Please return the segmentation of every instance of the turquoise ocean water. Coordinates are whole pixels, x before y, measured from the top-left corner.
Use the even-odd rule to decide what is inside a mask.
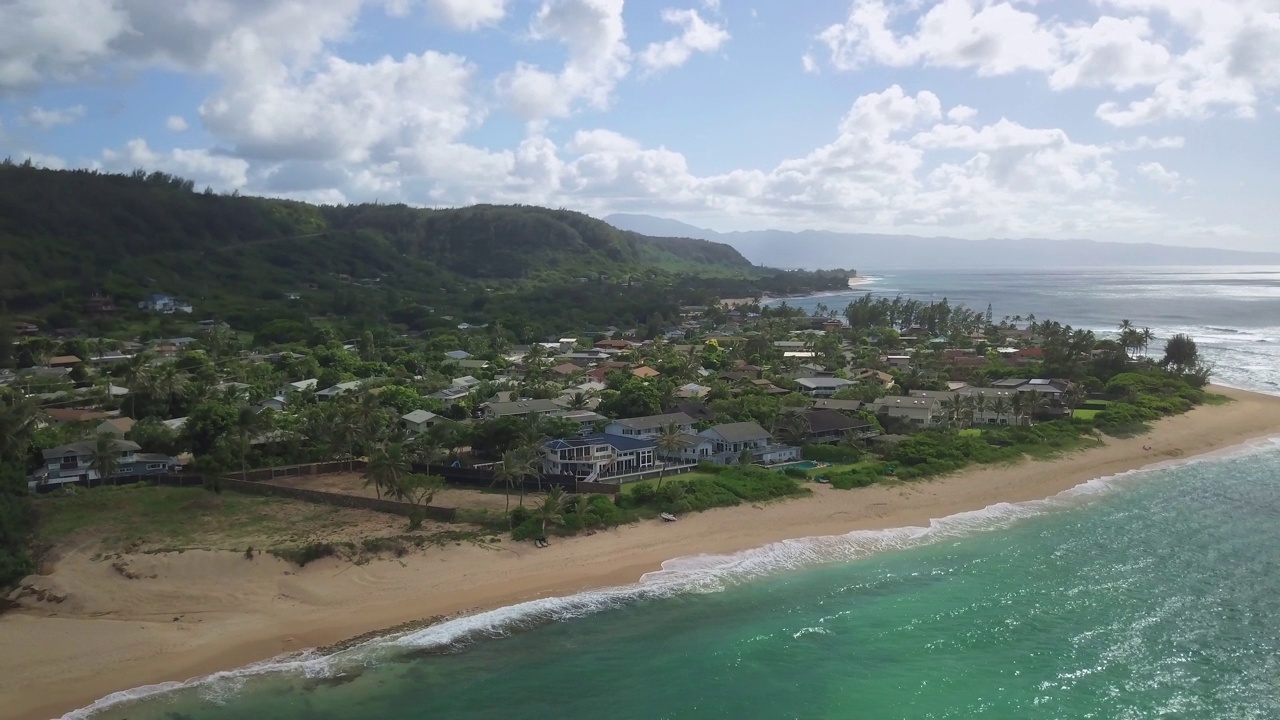
[[[937,519],[928,527],[794,540],[734,555],[676,558],[635,585],[506,608],[325,657],[307,657],[228,672],[179,687],[136,689],[73,715],[132,720],[488,718],[1097,718],[1280,718],[1280,442],[1266,441],[1222,455],[1093,481],[1053,498]]]

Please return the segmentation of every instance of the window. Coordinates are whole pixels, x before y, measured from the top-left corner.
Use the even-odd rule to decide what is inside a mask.
[[[165,468],[164,464],[158,463],[151,463],[147,465],[147,469],[152,470],[157,470]]]

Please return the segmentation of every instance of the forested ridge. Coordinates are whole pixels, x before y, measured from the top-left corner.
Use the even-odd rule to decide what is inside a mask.
[[[789,273],[755,267],[729,245],[697,240],[649,237],[621,230],[578,212],[529,206],[479,206],[438,210],[379,204],[320,206],[294,201],[202,192],[190,181],[162,173],[108,174],[85,170],[56,171],[5,162],[0,165],[0,301],[8,314],[52,327],[83,326],[85,301],[99,293],[126,310],[151,293],[164,293],[192,303],[200,316],[223,318],[248,331],[282,316],[326,314],[422,326],[426,315],[444,312],[472,321],[508,316],[517,325],[536,308],[542,319],[553,302],[557,322],[573,324],[635,321],[669,308],[670,303],[765,292],[782,293],[826,289],[843,286],[843,273]],[[597,301],[614,309],[597,312],[570,304]]]

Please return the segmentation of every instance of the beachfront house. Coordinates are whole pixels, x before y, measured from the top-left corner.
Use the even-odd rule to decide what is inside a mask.
[[[79,482],[95,482],[103,479],[96,468],[92,468],[92,459],[96,446],[96,440],[85,440],[47,449],[41,452],[45,464],[32,476],[30,484],[33,488]],[[175,459],[162,454],[141,453],[139,444],[130,441],[116,438],[110,441],[117,454],[115,474],[108,478],[137,477],[166,473],[173,469],[176,463]]]
[[[796,447],[776,444],[771,434],[757,423],[751,422],[741,422],[718,425],[697,434],[702,440],[695,444],[692,449],[699,451],[697,461],[705,461],[721,465],[739,464],[743,451],[750,451],[753,463],[772,465],[800,459],[800,449]],[[704,446],[710,451],[704,457],[699,453]],[[702,441],[708,441],[709,445],[703,445]]]
[[[683,434],[692,434],[694,419],[681,411],[676,413],[614,420],[606,426],[605,433],[613,435],[638,438],[655,438],[662,434],[666,428],[673,425]]]
[[[864,439],[877,434],[866,420],[854,418],[832,409],[815,409],[800,413],[799,417],[804,421],[807,432],[806,440],[808,444],[835,444],[843,441],[851,436],[858,439]]]
[[[866,409],[878,415],[902,420],[919,427],[932,427],[946,420],[945,414],[942,409],[941,400],[936,397],[894,397],[881,398],[867,405]]]
[[[645,471],[656,467],[656,441],[649,439],[634,438],[603,434],[595,434],[581,437],[555,439],[544,443],[542,457],[542,471],[546,474],[570,475],[580,478],[606,479]]]
[[[839,390],[857,384],[850,380],[834,377],[810,377],[796,379],[795,383],[799,386],[799,392],[814,398],[829,398],[836,394]]]

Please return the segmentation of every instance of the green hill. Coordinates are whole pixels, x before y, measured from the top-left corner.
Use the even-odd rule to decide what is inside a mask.
[[[440,211],[396,205],[315,206],[300,202],[195,191],[192,182],[161,173],[116,175],[87,171],[55,171],[0,163],[0,300],[10,313],[56,327],[87,324],[85,302],[96,292],[112,297],[125,316],[147,294],[164,293],[193,303],[200,317],[221,317],[249,330],[284,315],[368,315],[409,325],[441,307],[458,316],[484,318],[497,312],[521,314],[521,306],[510,300],[582,285],[657,285],[690,290],[666,301],[695,300],[709,292],[796,291],[837,280],[756,268],[731,246],[699,240],[652,238],[618,229],[581,213],[527,206],[478,206]],[[589,297],[606,299],[615,293],[596,291]],[[717,278],[716,283],[693,282],[694,277]]]

